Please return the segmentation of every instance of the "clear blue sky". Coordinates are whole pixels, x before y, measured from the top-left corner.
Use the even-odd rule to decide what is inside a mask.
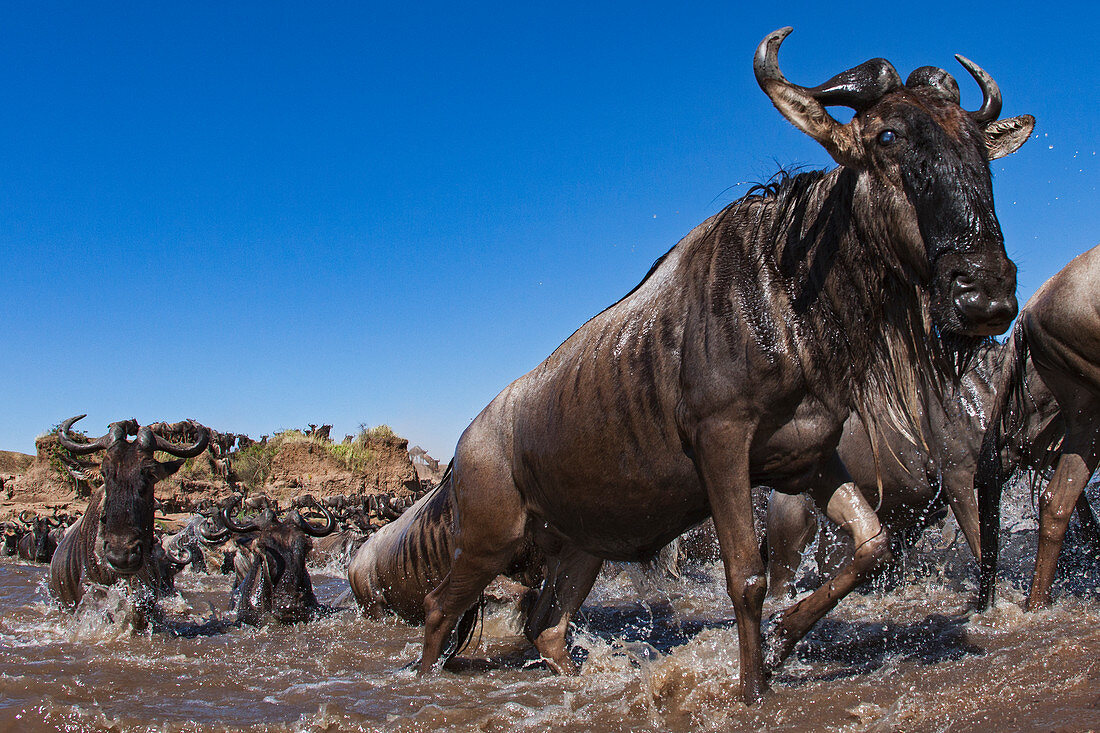
[[[1074,255],[1100,242],[1096,55],[1100,14],[1094,4],[836,3],[681,3],[395,3],[86,3],[8,2],[0,13],[0,299],[0,448],[32,452],[34,437],[67,416],[87,412],[84,428],[99,435],[113,419],[197,419],[216,428],[255,435],[323,420],[340,436],[362,423],[390,425],[440,458],[448,458],[462,429],[503,386],[538,363],[581,323],[628,291],[655,260],[695,225],[782,165],[832,166],[825,152],[783,120],[754,82],[750,64],[756,44],[775,27],[793,26],[780,58],[789,79],[809,86],[871,57],[885,56],[906,76],[917,65],[942,65],[959,78],[965,107],[977,108],[981,94],[952,56],[962,52],[995,75],[1005,96],[1004,116],[1032,112],[1038,119],[1036,136],[1016,154],[994,163],[995,195],[1009,253],[1019,264],[1021,301]]]

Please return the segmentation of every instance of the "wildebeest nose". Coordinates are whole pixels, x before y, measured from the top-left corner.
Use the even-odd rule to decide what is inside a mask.
[[[1013,292],[1003,297],[990,297],[973,279],[966,275],[959,275],[953,282],[953,300],[956,307],[965,320],[965,324],[973,335],[995,335],[1003,333],[1008,328],[1018,311],[1018,302]]]
[[[105,555],[108,562],[116,571],[124,573],[134,573],[141,567],[143,554],[140,540],[136,540],[120,547],[108,545],[105,551]]]

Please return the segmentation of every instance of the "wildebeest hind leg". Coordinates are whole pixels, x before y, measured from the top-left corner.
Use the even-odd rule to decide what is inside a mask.
[[[478,601],[485,587],[497,576],[507,569],[524,537],[527,513],[504,460],[490,456],[465,456],[464,467],[456,457],[452,478],[457,507],[454,558],[451,568],[440,584],[424,598],[425,620],[424,644],[418,673],[424,674],[432,670],[440,660],[444,646],[461,617]]]
[[[1027,605],[1027,610],[1035,610],[1050,603],[1050,591],[1067,527],[1076,503],[1098,462],[1095,426],[1090,419],[1084,426],[1067,420],[1066,437],[1053,477],[1040,496],[1039,540],[1032,586]]]
[[[769,498],[767,514],[768,574],[768,597],[781,598],[792,595],[795,576],[802,559],[802,554],[813,540],[817,529],[817,521],[804,496],[772,491]]]
[[[602,565],[603,560],[566,545],[557,557],[548,559],[548,573],[525,624],[525,634],[535,645],[552,670],[559,674],[575,674],[578,670],[569,655],[566,643],[566,636],[571,619],[589,593]]]
[[[768,666],[774,667],[783,661],[797,643],[823,615],[833,608],[847,594],[867,577],[872,570],[889,557],[890,549],[888,537],[873,510],[854,483],[849,482],[841,485],[828,500],[826,510],[828,517],[851,535],[855,546],[854,558],[834,577],[809,596],[781,613],[772,638],[769,642]]]

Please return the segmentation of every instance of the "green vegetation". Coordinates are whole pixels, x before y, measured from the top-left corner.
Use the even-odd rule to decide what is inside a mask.
[[[276,432],[265,444],[255,443],[234,453],[232,457],[232,468],[238,479],[250,490],[260,489],[270,477],[274,457],[282,446],[297,443],[309,443],[324,448],[339,464],[352,471],[367,471],[376,457],[374,453],[368,446],[371,440],[386,440],[395,437],[393,430],[385,425],[370,428],[361,424],[359,434],[349,443],[338,443],[308,435],[298,429],[289,429]]]
[[[254,443],[232,455],[232,470],[238,479],[249,491],[258,490],[265,484],[270,474],[274,457],[277,451],[277,445],[271,441],[266,444]]]
[[[62,453],[72,462],[80,463],[77,457],[73,456],[55,440],[42,445],[36,440],[36,450],[45,454],[45,459],[49,470],[59,478],[61,482],[70,486],[76,496],[84,498],[90,495],[90,484],[86,481],[79,481],[70,474],[65,462],[61,459]],[[70,429],[69,434],[79,442],[85,442],[88,438],[86,433],[78,429]],[[52,436],[56,438],[60,431],[60,423],[52,427],[43,437]]]
[[[353,471],[366,471],[374,457],[372,451],[360,440],[356,439],[352,443],[344,444],[331,443],[327,447],[330,454],[346,468]]]
[[[384,424],[369,428],[364,424],[360,424],[360,433],[356,440],[361,441],[365,443],[367,439],[386,440],[392,439],[397,436],[389,426]]]

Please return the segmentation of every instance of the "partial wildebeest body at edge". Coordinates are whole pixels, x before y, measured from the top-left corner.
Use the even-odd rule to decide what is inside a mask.
[[[454,558],[455,506],[449,469],[439,484],[399,516],[373,533],[354,555],[348,569],[348,579],[353,593],[365,614],[375,618],[392,613],[410,623],[424,623],[425,598],[450,572]],[[529,540],[513,556],[501,573],[525,588],[537,587],[545,575],[545,560]],[[478,610],[477,606],[466,611],[457,627],[457,636],[447,653],[448,657],[464,646],[473,630]],[[538,609],[527,608],[525,631],[533,642],[532,627]]]
[[[846,423],[837,452],[870,504],[880,502],[879,483],[881,479],[881,501],[878,515],[891,534],[896,548],[903,550],[949,504],[975,558],[980,558],[979,521],[974,489],[974,477],[984,430],[997,398],[997,383],[1004,369],[1014,368],[1012,347],[994,342],[980,348],[972,363],[957,384],[936,389],[926,376],[920,386],[921,435],[907,436],[885,424],[878,427],[879,460],[875,462],[867,427],[854,412]],[[812,511],[799,497],[775,493],[768,507],[769,593],[776,595],[785,591],[816,524]],[[1007,465],[1042,471],[1047,465],[1046,445],[1063,431],[1057,402],[1042,382],[1033,378],[1025,400],[1021,404],[1020,422],[1012,443],[1005,446]],[[832,567],[851,554],[851,547],[835,548],[834,558],[824,558],[826,567]],[[1080,505],[1084,526],[1094,528],[1096,521],[1086,501]]]
[[[1011,152],[1028,139],[1032,118],[995,121],[1001,105],[996,85],[976,65],[964,62],[986,93],[981,110],[971,114],[960,109],[956,82],[942,70],[919,69],[905,86],[888,62],[874,59],[812,90],[788,83],[779,72],[775,54],[789,28],[765,38],[754,63],[758,81],[784,116],[823,145],[842,166],[828,173],[803,173],[740,200],[702,224],[663,257],[634,291],[581,327],[542,364],[504,389],[473,421],[458,442],[452,468],[456,526],[451,571],[425,601],[425,637],[420,672],[434,669],[455,626],[531,537],[548,560],[533,631],[539,651],[561,670],[572,667],[565,641],[566,626],[592,586],[603,560],[642,560],[712,513],[737,619],[742,698],[755,703],[766,686],[759,620],[767,583],[752,519],[751,485],[758,482],[790,493],[809,492],[830,517],[853,533],[858,549],[853,562],[822,588],[779,616],[771,643],[770,664],[778,664],[804,634],[884,557],[889,545],[877,518],[846,472],[835,451],[844,421],[853,408],[867,414],[867,385],[901,379],[890,414],[903,422],[912,365],[928,357],[930,324],[966,350],[973,338],[1005,331],[1015,314],[1015,268],[1006,256],[994,211],[988,160]],[[851,106],[857,115],[845,126],[825,113],[827,103]]]
[[[1055,465],[1054,474],[1039,496],[1039,538],[1034,575],[1026,608],[1034,610],[1050,603],[1050,591],[1067,527],[1076,504],[1087,521],[1082,492],[1100,460],[1100,298],[1096,285],[1100,282],[1100,245],[1082,253],[1042,285],[1023,308],[1013,330],[1009,353],[998,389],[999,396],[982,443],[978,469],[974,479],[980,511],[983,553],[979,605],[983,610],[993,603],[999,546],[1000,499],[1003,487],[1015,468],[1009,451],[1026,429],[1029,397],[1039,390],[1050,390],[1060,407],[1063,433],[1051,431],[1032,447],[1035,452],[1050,451],[1049,462]]]
[[[157,482],[177,471],[186,459],[201,454],[208,444],[208,432],[200,429],[198,442],[186,447],[177,446],[154,434],[148,427],[140,428],[134,420],[112,423],[107,434],[90,443],[76,443],[68,434],[69,428],[80,416],[65,420],[60,426],[59,439],[63,447],[77,455],[105,450],[101,468],[105,484],[92,496],[85,514],[65,533],[50,564],[49,590],[68,608],[73,609],[82,598],[86,583],[109,585],[123,579],[132,579],[152,598],[162,592],[165,584],[154,541],[154,487]],[[146,599],[142,599],[142,605],[135,617],[136,627],[145,624]],[[159,462],[153,457],[157,450],[176,456],[178,460]],[[129,435],[137,436],[133,442],[126,440]]]

